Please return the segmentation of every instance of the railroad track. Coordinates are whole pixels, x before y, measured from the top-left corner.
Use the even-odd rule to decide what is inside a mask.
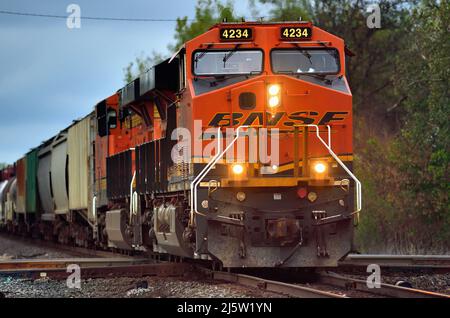
[[[339,262],[339,266],[351,266],[356,267],[367,266],[371,264],[376,264],[382,267],[405,268],[418,268],[441,269],[450,270],[450,255],[377,255],[349,254],[343,261]]]
[[[136,277],[155,276],[164,277],[183,276],[186,272],[194,270],[191,264],[179,263],[157,263],[146,258],[128,258],[121,257],[117,258],[105,258],[79,259],[81,258],[69,259],[17,260],[0,261],[0,277],[11,277],[36,279],[41,278],[47,278],[57,280],[65,280],[73,272],[67,270],[68,266],[74,264],[79,266],[82,279],[95,278],[130,277]]]
[[[64,280],[71,274],[66,271],[68,265],[75,264],[80,265],[82,279],[94,278],[129,277],[143,277],[147,276],[170,277],[181,277],[190,272],[200,272],[206,275],[204,276],[215,281],[226,282],[269,292],[285,295],[290,297],[307,298],[347,298],[340,295],[312,288],[270,280],[252,276],[235,273],[213,271],[192,264],[184,263],[157,263],[151,262],[147,259],[130,259],[122,258],[108,259],[104,258],[90,259],[77,259],[37,260],[10,260],[0,262],[0,277],[12,277],[39,279],[40,278],[47,278],[57,280]]]
[[[58,243],[53,242],[40,239],[36,239],[14,235],[2,232],[0,232],[0,240],[3,236],[8,239],[15,240],[29,245],[38,247],[40,248],[45,247],[50,249],[68,253],[75,256],[86,257],[100,257],[109,258],[128,257],[131,255],[126,255],[121,253],[117,253],[112,251],[102,250],[75,246],[65,245]]]
[[[366,267],[371,264],[376,264],[382,267],[403,268],[414,268],[418,269],[422,268],[450,270],[450,255],[398,255],[376,254],[349,254],[346,258],[339,262],[339,266],[344,267]],[[41,240],[37,241],[34,239],[16,236],[0,232],[0,238],[3,236],[8,238],[17,240],[40,247],[46,247],[80,256],[93,257],[104,257],[108,258],[123,257],[127,257],[131,256],[111,251],[72,246]],[[137,255],[146,255],[141,252]]]
[[[349,298],[345,292],[353,290],[384,297],[407,298],[450,298],[450,296],[436,293],[384,284],[378,289],[369,289],[365,281],[353,279],[332,273],[324,272],[319,273],[319,283],[340,288],[345,294],[337,292],[314,287],[288,283],[243,274],[210,270],[187,263],[157,263],[144,258],[122,258],[63,259],[51,260],[12,260],[0,262],[0,277],[13,277],[37,279],[42,278],[61,280],[67,279],[71,272],[67,272],[67,266],[73,264],[80,266],[82,279],[94,278],[137,277],[155,276],[162,277],[182,277],[191,272],[202,272],[206,277],[216,281],[226,282],[273,293],[281,294],[289,297],[304,298]]]
[[[0,274],[6,271],[17,270],[17,271],[24,270],[36,270],[59,269],[65,269],[72,264],[76,264],[80,266],[80,268],[107,267],[130,265],[145,264],[149,262],[149,260],[145,258],[129,258],[121,257],[119,258],[80,258],[48,259],[17,259],[4,261],[0,261]]]
[[[442,294],[423,290],[402,287],[389,284],[381,283],[380,288],[369,288],[366,281],[347,277],[330,272],[319,272],[319,282],[323,284],[335,287],[342,288],[343,290],[350,291],[354,290],[357,291],[384,297],[399,298],[446,298],[450,299],[449,295]]]
[[[77,247],[73,247],[47,242],[39,242],[38,246],[43,246],[89,257],[91,258],[37,259],[19,259],[0,261],[0,277],[4,276],[22,277],[36,279],[45,277],[58,280],[65,279],[71,274],[67,272],[68,265],[75,264],[80,267],[82,274],[82,279],[95,278],[132,277],[156,276],[163,277],[182,277],[187,273],[201,271],[213,280],[222,281],[292,297],[309,298],[349,298],[347,291],[356,291],[383,297],[391,297],[450,298],[449,296],[432,292],[386,284],[382,284],[380,289],[368,289],[366,281],[354,279],[328,272],[320,272],[317,279],[320,284],[340,289],[339,291],[296,284],[292,284],[243,274],[219,271],[212,271],[198,266],[198,264],[162,262],[156,261],[142,255],[138,256],[128,256],[120,254]],[[420,256],[365,255],[350,254],[340,265],[361,267],[371,264],[377,264],[383,267],[418,268],[450,268],[450,256]],[[33,240],[23,239],[30,242]]]
[[[211,272],[211,277],[216,280],[239,284],[244,286],[266,291],[285,295],[290,297],[305,298],[348,298],[348,297],[314,288],[304,286],[265,279],[258,277],[241,274],[224,272]]]
[[[270,280],[248,275],[217,271],[213,271],[197,266],[184,263],[156,263],[152,262],[147,259],[129,258],[84,258],[41,260],[34,259],[28,260],[23,259],[19,260],[0,261],[0,277],[10,276],[35,279],[42,278],[48,278],[58,280],[64,280],[71,274],[66,271],[68,265],[75,264],[80,265],[82,279],[93,278],[108,278],[120,276],[135,277],[153,276],[166,277],[180,277],[189,272],[200,271],[212,280],[236,284],[269,292],[281,294],[291,297],[308,298],[347,298],[340,295],[312,288]]]
[[[371,294],[379,297],[400,298],[445,298],[450,299],[448,295],[416,289],[408,288],[381,283],[381,288],[369,289],[365,280],[358,280],[328,272],[320,272],[318,276],[318,282],[322,287],[318,287],[314,284],[307,286],[296,284],[292,284],[269,280],[257,277],[240,274],[220,272],[212,272],[212,277],[217,280],[221,280],[267,291],[286,295],[290,297],[307,298],[345,298],[364,297],[363,294]],[[356,296],[349,296],[353,290],[361,293]],[[323,285],[333,287],[328,289]]]

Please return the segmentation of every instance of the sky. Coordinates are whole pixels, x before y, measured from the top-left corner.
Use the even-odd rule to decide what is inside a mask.
[[[175,22],[131,22],[82,20],[80,29],[68,29],[65,19],[8,15],[0,14],[0,162],[12,163],[43,141],[48,139],[72,123],[75,119],[83,117],[91,111],[95,104],[112,94],[123,86],[123,68],[137,56],[155,51],[168,55],[167,45],[174,42]],[[67,7],[74,2],[81,7],[81,16],[99,17],[175,19],[182,16],[194,17],[196,0],[52,0],[0,0],[0,10],[67,16]],[[235,0],[235,11],[241,15],[248,15],[247,1]]]

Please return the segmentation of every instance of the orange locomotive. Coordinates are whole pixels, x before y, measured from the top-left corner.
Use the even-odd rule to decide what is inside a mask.
[[[172,58],[160,63],[96,106],[95,111],[84,119],[94,131],[87,138],[86,165],[88,186],[84,205],[72,204],[71,193],[76,197],[79,191],[69,191],[67,214],[60,212],[53,218],[41,218],[42,203],[34,219],[36,223],[52,222],[60,228],[69,227],[64,234],[85,244],[128,250],[149,250],[160,254],[215,261],[225,267],[310,267],[333,266],[352,249],[353,230],[361,208],[361,185],[352,172],[352,95],[345,76],[345,48],[343,40],[306,22],[266,23],[220,23],[184,45]],[[68,140],[77,133],[69,126]],[[67,170],[74,170],[69,153]],[[71,189],[71,174],[67,173],[67,186]],[[78,223],[76,235],[71,232],[74,222]],[[38,159],[45,153],[39,150]]]

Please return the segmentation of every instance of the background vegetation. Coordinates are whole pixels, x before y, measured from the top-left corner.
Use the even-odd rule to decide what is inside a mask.
[[[368,16],[367,7],[375,1],[357,0],[324,0],[320,1],[288,0],[249,0],[250,14],[256,19],[261,5],[270,7],[268,20],[311,20],[318,26],[345,39],[347,46],[356,55],[347,61],[347,71],[354,96],[355,126],[355,165],[357,174],[363,182],[364,207],[357,233],[357,242],[362,252],[410,253],[442,253],[449,252],[450,233],[449,182],[450,137],[449,126],[450,105],[449,101],[450,53],[450,5],[448,0],[436,1],[426,0],[420,1],[382,0],[374,2],[380,5],[382,20],[381,29],[368,29],[366,22]],[[241,19],[235,14],[232,1],[199,0],[196,9],[195,21],[189,23],[187,17],[179,18],[176,25],[175,42],[168,48],[173,51],[183,43],[207,30],[210,26],[225,19],[229,21]],[[125,80],[130,80],[136,74],[163,57],[153,51],[152,57],[140,57],[125,69]]]

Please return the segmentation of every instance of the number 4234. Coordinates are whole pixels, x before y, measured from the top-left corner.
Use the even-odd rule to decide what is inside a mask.
[[[222,32],[222,38],[227,39],[247,39],[251,38],[251,31],[248,29],[224,29]]]
[[[307,38],[311,37],[311,33],[310,28],[285,28],[282,30],[282,34],[283,38]]]

